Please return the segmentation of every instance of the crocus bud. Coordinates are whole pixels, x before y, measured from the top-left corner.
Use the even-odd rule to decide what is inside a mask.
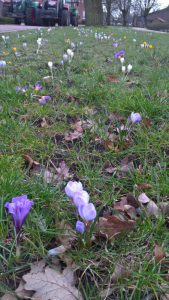
[[[76,192],[82,191],[83,189],[82,183],[81,182],[73,181],[69,181],[66,186],[65,188],[65,192],[68,197],[73,199],[74,196]]]
[[[27,47],[27,43],[25,41],[22,45],[22,46],[25,50]]]
[[[88,222],[89,221],[93,221],[96,217],[96,210],[94,205],[92,204],[94,203],[90,203],[88,204],[83,206],[79,206],[78,209],[79,214],[81,218]]]
[[[53,67],[53,62],[49,61],[48,64],[48,66],[51,70]]]
[[[125,73],[126,71],[126,67],[124,66],[122,66],[122,73]]]
[[[130,120],[134,123],[139,123],[140,122],[142,118],[140,114],[138,113],[136,113],[132,112],[130,116]]]
[[[77,221],[76,224],[76,231],[79,233],[83,234],[85,230],[85,224],[83,222],[79,221]]]
[[[86,191],[82,190],[77,192],[76,192],[73,197],[73,201],[76,207],[79,207],[80,205],[84,205],[88,204],[89,200],[89,195]]]
[[[65,54],[67,53],[63,54],[63,61],[68,61],[68,59],[69,59],[67,54]]]
[[[132,69],[133,68],[131,64],[130,63],[127,67],[127,72],[130,73]]]
[[[120,60],[120,61],[123,65],[124,61],[124,57],[121,57]]]

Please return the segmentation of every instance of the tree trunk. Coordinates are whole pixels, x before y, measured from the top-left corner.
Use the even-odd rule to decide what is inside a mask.
[[[123,22],[123,26],[127,26],[127,11],[125,10],[122,11]]]
[[[85,10],[85,24],[88,26],[102,26],[103,24],[103,16],[102,1],[100,0],[84,0]]]
[[[112,4],[112,0],[107,0],[106,4],[107,14],[106,19],[106,23],[108,26],[111,25],[111,14],[112,10],[111,12]]]

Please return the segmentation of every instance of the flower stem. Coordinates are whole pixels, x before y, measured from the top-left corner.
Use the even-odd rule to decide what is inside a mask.
[[[19,261],[21,252],[20,245],[20,232],[17,233],[16,242],[16,260]]]

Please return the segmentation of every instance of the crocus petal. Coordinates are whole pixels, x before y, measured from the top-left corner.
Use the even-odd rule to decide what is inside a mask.
[[[83,187],[81,182],[73,181],[69,181],[66,186],[65,188],[65,192],[68,197],[73,199],[75,193],[79,191],[83,190]]]
[[[86,191],[82,190],[77,192],[76,192],[73,197],[73,201],[76,207],[80,206],[83,205],[81,206],[88,204],[89,200],[89,195]]]
[[[79,221],[77,221],[76,224],[76,231],[82,234],[84,233],[85,229],[85,224],[83,222]]]
[[[86,221],[93,221],[96,217],[97,213],[96,215],[96,210],[94,205],[92,204],[94,203],[90,203],[88,204],[83,206],[79,206],[78,209],[78,210],[80,217]]]

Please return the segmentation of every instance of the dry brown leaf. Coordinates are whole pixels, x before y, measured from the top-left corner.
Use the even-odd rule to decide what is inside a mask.
[[[79,121],[78,121],[75,123],[70,126],[74,129],[74,130],[78,132],[83,133],[82,122],[80,119]]]
[[[142,184],[138,184],[134,186],[139,190],[147,190],[152,188],[152,185],[147,183],[140,183]]]
[[[116,216],[110,216],[107,218],[100,217],[99,219],[99,223],[98,228],[101,234],[106,236],[106,237],[110,239],[120,234],[128,231],[133,229],[135,226],[135,221],[131,220],[122,220],[120,219]]]
[[[125,118],[123,116],[116,112],[112,112],[111,114],[110,112],[109,119],[111,122],[121,122],[125,120]]]
[[[158,217],[159,215],[159,210],[155,202],[151,200],[150,200],[147,205],[146,208],[146,212],[148,216],[153,216]]]
[[[71,141],[76,140],[82,137],[83,132],[74,131],[74,132],[65,133],[64,137],[66,141]]]
[[[50,171],[46,169],[44,172],[43,176],[44,182],[49,183],[53,183],[57,181],[57,175]]]
[[[59,181],[59,182],[69,178],[71,177],[71,174],[69,172],[69,168],[64,161],[63,161],[59,163],[59,168],[56,168],[57,172],[58,172],[57,177],[57,181]]]
[[[138,201],[142,204],[146,204],[150,202],[151,201],[149,197],[144,193],[140,194],[138,197]]]
[[[107,78],[108,83],[109,82],[118,83],[119,81],[119,79],[114,75],[108,75]]]
[[[30,299],[31,295],[32,295],[32,291],[26,291],[24,288],[24,282],[25,281],[21,280],[19,285],[17,289],[15,291],[16,294],[19,298],[24,299]]]
[[[113,205],[114,209],[121,211],[123,211],[124,213],[125,209],[124,206],[128,204],[127,199],[127,197],[123,197],[120,201],[114,203]]]
[[[46,128],[50,126],[49,125],[45,117],[43,117],[40,125],[42,128]]]
[[[118,168],[114,167],[113,166],[109,161],[105,163],[103,170],[104,171],[110,174],[114,173],[117,169]]]
[[[169,213],[169,203],[167,202],[161,202],[159,205],[161,211],[164,215],[168,215]]]
[[[25,281],[24,288],[25,290],[30,291],[34,291],[34,293],[32,297],[32,299],[37,300],[48,300],[46,299],[55,300],[82,300],[83,298],[81,294],[77,289],[75,286],[74,273],[70,269],[66,270],[66,268],[62,274],[59,270],[55,269],[55,270],[48,267],[47,266],[44,270],[40,271],[37,273],[33,273],[31,272],[23,276],[23,280]]]
[[[114,283],[126,277],[130,274],[129,270],[126,268],[127,267],[119,263],[117,263],[114,270],[113,275],[112,273],[111,281]]]
[[[164,251],[160,245],[157,244],[155,245],[154,254],[156,262],[160,262],[165,256],[165,252]]]
[[[28,169],[30,169],[34,166],[39,166],[40,164],[40,163],[32,159],[30,155],[26,154],[22,156],[24,157],[23,158],[28,165]]]
[[[76,233],[69,224],[68,224],[64,222],[59,223],[61,224],[56,224],[57,226],[61,231],[61,232],[58,237],[58,243],[59,241],[61,245],[64,246],[66,250],[71,248],[73,243],[75,242],[76,238]]]
[[[142,121],[146,128],[147,127],[148,128],[152,126],[152,120],[148,118],[143,118]]]
[[[127,215],[133,220],[137,219],[136,218],[137,213],[135,208],[133,206],[129,205],[124,205],[124,210]]]

